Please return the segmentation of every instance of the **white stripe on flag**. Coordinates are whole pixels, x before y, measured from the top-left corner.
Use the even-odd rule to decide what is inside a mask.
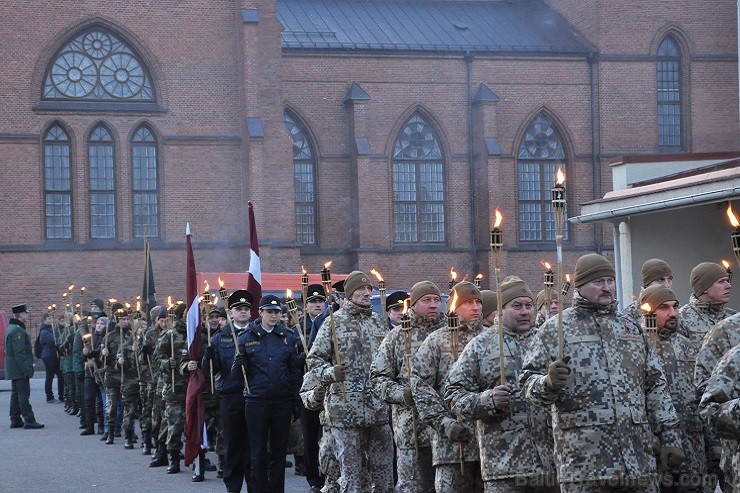
[[[248,271],[252,276],[258,283],[258,284],[262,285],[261,276],[261,271],[260,258],[254,250],[250,249],[250,262]]]
[[[195,337],[199,321],[199,307],[198,296],[196,293],[195,299],[191,301],[191,303],[187,313],[186,325],[187,329],[187,345],[189,349]]]

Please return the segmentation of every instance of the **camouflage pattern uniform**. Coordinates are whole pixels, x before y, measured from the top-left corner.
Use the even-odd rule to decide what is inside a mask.
[[[740,415],[738,411],[740,407],[740,346],[735,346],[721,358],[707,383],[699,405],[699,412],[702,417],[723,440],[729,440],[736,442],[740,436]],[[740,491],[740,454],[735,448],[734,455],[726,460],[732,469],[731,481],[731,491]]]
[[[639,325],[641,325],[643,321],[643,312],[639,307],[637,301],[633,301],[628,305],[624,307],[621,311],[621,315],[625,316],[629,318],[634,322]]]
[[[708,427],[704,426],[699,416],[693,378],[694,368],[697,356],[697,348],[689,339],[673,330],[661,328],[656,331],[646,331],[643,322],[643,329],[654,348],[663,369],[672,401],[679,418],[679,428],[687,459],[676,474],[664,474],[661,478],[661,487],[677,486],[681,485],[681,492],[699,492],[712,493],[715,489],[712,481],[704,477],[707,473],[707,449],[705,439],[705,431]],[[691,484],[702,485],[705,487],[691,487]]]
[[[482,325],[478,323],[465,323],[461,322],[458,329],[450,329],[446,325],[431,333],[424,341],[415,356],[413,363],[412,388],[413,396],[420,418],[432,427],[431,435],[433,462],[435,469],[435,488],[437,493],[446,493],[484,491],[480,476],[480,468],[477,444],[473,441],[475,425],[474,421],[456,416],[442,398],[443,386],[451,367],[469,342],[482,331]],[[447,438],[446,429],[457,421],[464,425],[471,440],[465,444],[453,442]],[[457,337],[457,355],[454,354],[453,336]],[[461,459],[464,463],[465,475],[461,471]]]
[[[158,442],[164,444],[166,441],[167,429],[164,423],[164,408],[163,391],[166,380],[171,378],[170,372],[161,370],[161,365],[159,348],[168,333],[156,327],[147,331],[145,336],[148,346],[152,347],[154,351],[150,357],[152,377],[149,388],[151,395],[152,437]]]
[[[322,324],[307,358],[308,370],[317,372],[322,384],[331,384],[324,402],[327,421],[335,440],[342,473],[339,481],[342,492],[360,493],[363,474],[363,464],[367,464],[375,493],[390,493],[393,489],[393,455],[392,434],[388,422],[389,414],[387,405],[372,393],[369,379],[372,360],[387,332],[384,320],[369,307],[362,307],[348,301],[334,315],[336,338],[341,361],[346,365],[346,378],[343,382],[331,383],[331,374],[335,353],[329,316]]]
[[[110,435],[109,442],[112,443],[112,438],[116,425],[117,412],[121,398],[121,372],[117,361],[119,352],[121,348],[122,335],[126,338],[126,333],[122,333],[120,326],[108,329],[109,331],[104,340],[104,345],[108,352],[108,356],[102,356],[104,368],[103,384],[108,398],[108,404],[106,410],[106,418]]]
[[[546,321],[549,318],[541,312],[539,310],[536,315],[535,320],[532,329],[535,330],[539,329]]]
[[[134,351],[134,335],[130,329],[124,332],[124,338],[122,348],[122,352],[124,360],[123,369],[123,380],[121,383],[121,396],[124,404],[122,429],[127,443],[127,447],[131,449],[134,432],[134,422],[140,402],[139,399],[139,377],[137,369],[137,364],[136,355]]]
[[[425,493],[434,491],[434,473],[431,450],[431,431],[423,420],[419,419],[415,406],[408,407],[404,401],[404,390],[411,387],[409,374],[415,353],[429,334],[444,324],[441,315],[435,319],[415,315],[412,309],[409,313],[412,325],[410,329],[395,328],[387,334],[374,358],[371,370],[371,381],[374,393],[391,406],[392,425],[397,452],[397,468],[398,480],[396,486],[396,492]]]
[[[220,406],[220,397],[216,390],[215,375],[213,381],[213,389],[211,386],[210,367],[208,370],[204,369],[204,374],[206,381],[202,393],[205,411],[205,422],[208,445],[214,449],[219,457],[224,454],[221,433]],[[201,333],[202,339],[201,352],[196,361],[201,362],[206,349],[210,344],[210,339],[209,334],[213,335],[218,329],[214,330],[210,330],[204,327]]]
[[[137,359],[139,367],[139,396],[141,404],[140,423],[140,427],[143,435],[142,439],[147,448],[151,449],[150,441],[152,436],[152,397],[150,391],[153,379],[152,370],[150,366],[151,356],[153,352],[154,346],[149,346],[147,342],[147,335],[152,329],[148,328],[136,335],[136,347],[135,356]]]
[[[698,397],[704,393],[707,383],[719,361],[727,352],[740,343],[740,314],[734,314],[724,319],[709,329],[705,337],[697,356],[694,372],[694,384]],[[710,428],[707,432],[707,448],[710,453],[708,459],[709,461],[716,460],[717,448],[721,449],[720,467],[724,477],[723,490],[734,482],[732,478],[733,470],[732,461],[738,450],[738,444],[737,440],[725,438],[719,439],[714,430]]]
[[[159,362],[160,374],[162,381],[162,396],[165,408],[164,409],[162,428],[166,428],[166,448],[169,454],[179,452],[182,447],[182,434],[184,430],[185,420],[184,412],[187,382],[187,378],[179,370],[183,363],[188,361],[186,327],[185,320],[177,319],[174,327],[161,336],[157,350],[157,358]],[[170,360],[174,353],[175,364],[173,372]],[[172,377],[174,373],[174,387]]]
[[[563,310],[564,355],[570,357],[571,374],[564,389],[557,394],[545,385],[548,364],[558,353],[557,318],[552,318],[536,333],[529,352],[525,355],[520,383],[528,401],[538,404],[551,405],[555,458],[562,492],[599,491],[604,482],[630,488],[635,491],[654,492],[656,487],[656,463],[653,450],[656,434],[664,447],[683,447],[677,430],[678,420],[658,358],[639,328],[631,320],[616,313],[616,302],[606,306],[591,303],[575,292],[573,307]]]
[[[341,469],[340,464],[336,457],[336,447],[329,428],[326,421],[325,413],[322,409],[324,404],[323,400],[317,400],[314,390],[323,386],[315,372],[306,372],[303,377],[303,382],[300,391],[300,397],[305,408],[311,410],[322,410],[319,416],[323,431],[322,437],[319,446],[319,463],[320,471],[324,476],[324,485],[321,489],[322,493],[339,493],[340,491],[338,480],[341,474]]]
[[[679,311],[679,317],[682,323],[679,332],[690,339],[695,345],[700,347],[706,334],[711,327],[722,320],[736,313],[736,311],[722,304],[701,301],[692,293],[689,302],[681,307]]]
[[[63,375],[64,381],[64,393],[63,397],[67,408],[71,407],[75,408],[79,407],[76,400],[76,381],[74,377],[74,373],[72,361],[72,347],[74,339],[74,325],[70,324],[60,331],[59,337],[57,340],[58,353],[60,358],[60,370]]]
[[[505,379],[513,390],[507,410],[500,411],[494,407],[493,398],[483,392],[501,384],[499,329],[488,329],[470,341],[457,362],[450,371],[445,387],[445,399],[453,412],[471,420],[477,420],[476,428],[481,464],[481,471],[486,493],[509,491],[525,491],[524,486],[530,486],[528,490],[542,492],[558,491],[553,456],[553,442],[549,411],[545,406],[529,404],[518,389],[518,379],[521,372],[523,355],[527,351],[534,336],[534,330],[523,332],[504,327]],[[515,484],[521,488],[512,488]]]
[[[78,404],[80,411],[80,426],[87,426],[87,417],[88,411],[85,399],[85,373],[83,353],[83,342],[82,335],[87,333],[87,323],[83,320],[78,329],[74,330],[74,336],[71,354],[72,368],[74,373],[75,383],[75,399]]]

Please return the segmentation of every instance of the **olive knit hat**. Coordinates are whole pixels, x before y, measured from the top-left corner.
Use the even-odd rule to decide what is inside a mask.
[[[515,276],[511,276],[501,283],[501,303],[503,308],[512,300],[519,297],[527,297],[531,299],[535,299],[531,291],[527,284],[520,278]]]
[[[692,269],[690,276],[690,282],[695,296],[698,297],[702,295],[710,286],[722,278],[728,276],[727,270],[722,266],[716,263],[710,262],[702,262]]]
[[[672,277],[672,271],[669,265],[661,259],[654,258],[648,260],[643,263],[641,271],[642,275],[642,286],[647,287],[653,282],[664,277]]]
[[[590,253],[580,257],[576,262],[574,278],[574,283],[577,288],[591,281],[604,277],[615,277],[615,270],[612,264],[604,257],[596,253]]]

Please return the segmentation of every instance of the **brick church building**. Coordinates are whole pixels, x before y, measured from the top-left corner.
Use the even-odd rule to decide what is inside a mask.
[[[565,169],[569,215],[610,189],[609,163],[622,156],[739,151],[737,21],[735,1],[479,0],[182,0],[48,2],[32,0],[0,3],[0,231],[1,309],[25,300],[38,310],[59,298],[69,284],[86,285],[89,296],[132,298],[141,292],[144,266],[143,239],[150,240],[158,294],[184,297],[185,223],[190,222],[198,271],[244,272],[249,260],[247,201],[254,202],[263,272],[317,272],[331,258],[334,272],[377,268],[394,289],[428,278],[445,287],[451,267],[469,279],[482,272],[485,286],[493,286],[488,233],[496,207],[503,213],[503,274],[517,273],[538,289],[543,270],[540,260],[555,262],[554,224],[549,201],[556,168]],[[572,271],[577,256],[592,250],[612,255],[612,226],[568,224],[565,243],[565,271]]]

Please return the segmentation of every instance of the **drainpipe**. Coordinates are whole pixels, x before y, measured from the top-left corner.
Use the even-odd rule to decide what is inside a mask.
[[[591,52],[588,56],[590,87],[590,108],[591,130],[592,188],[592,199],[595,200],[601,198],[601,191],[602,175],[600,161],[599,157],[600,153],[598,147],[600,145],[597,137],[600,130],[600,126],[598,110],[598,95],[596,82],[598,63],[596,52]],[[602,237],[603,229],[601,223],[595,222],[593,226],[594,244],[596,252],[602,253],[603,247]]]
[[[473,271],[474,276],[480,272],[480,261],[477,252],[477,233],[476,229],[478,213],[477,212],[476,174],[473,147],[473,125],[472,102],[473,95],[472,86],[472,69],[473,57],[472,52],[468,50],[465,54],[466,69],[467,107],[467,142],[469,175],[470,217],[470,252]]]

